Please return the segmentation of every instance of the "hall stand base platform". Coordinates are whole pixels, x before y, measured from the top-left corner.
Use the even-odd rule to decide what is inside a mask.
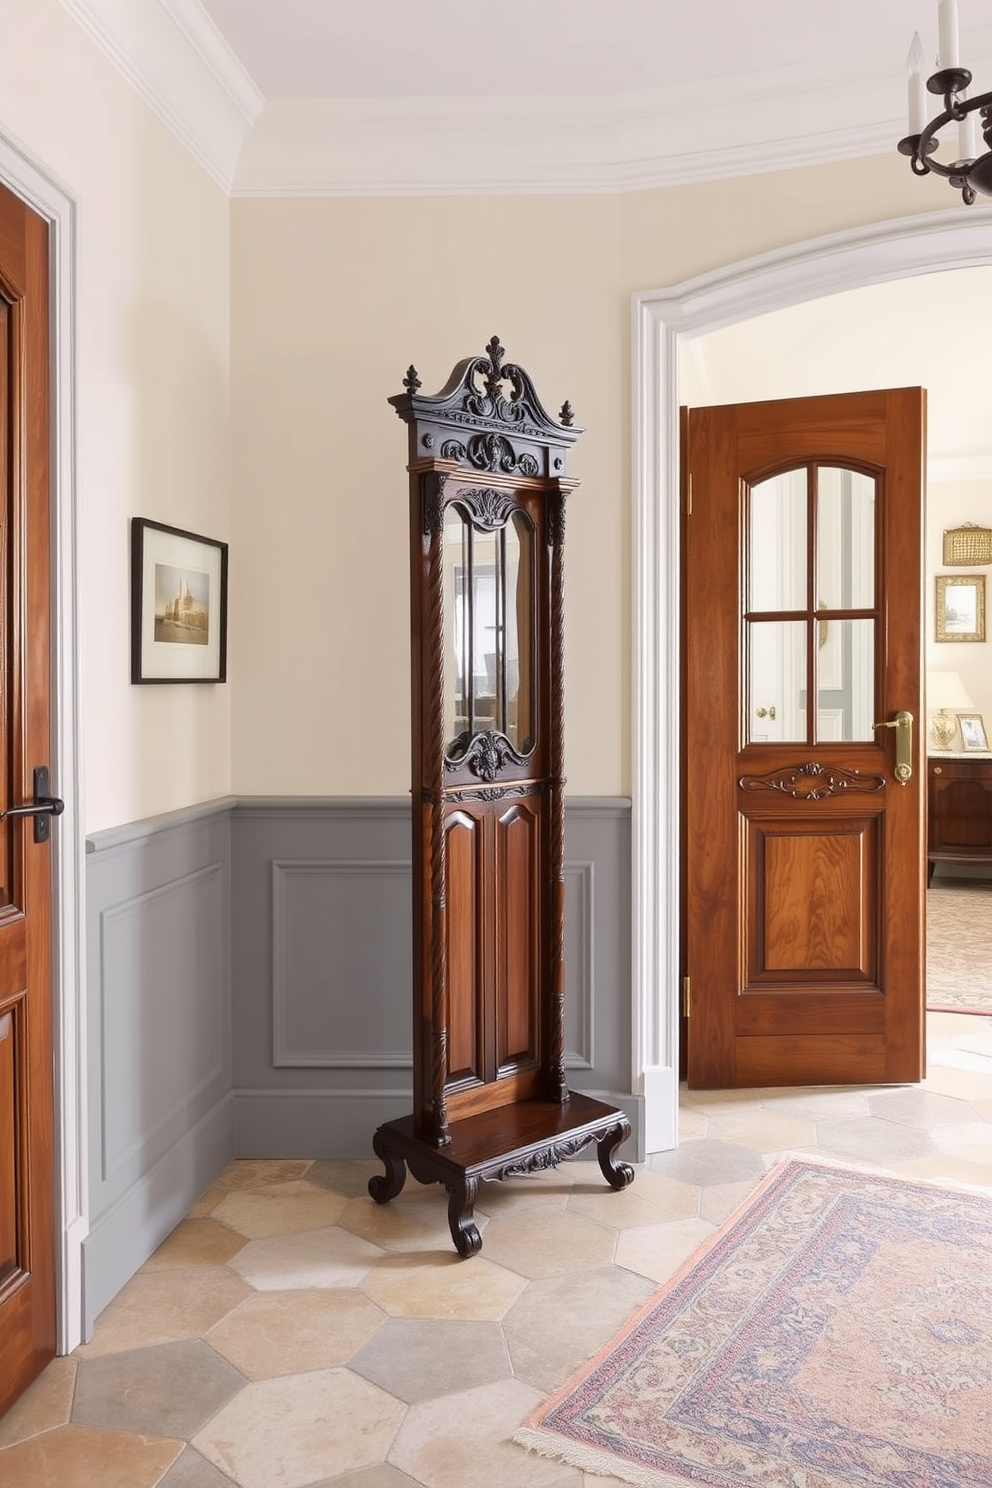
[[[369,1180],[369,1192],[376,1203],[385,1204],[398,1195],[404,1186],[407,1168],[421,1184],[439,1183],[447,1190],[449,1227],[456,1250],[465,1259],[478,1253],[483,1242],[473,1215],[481,1184],[550,1169],[595,1143],[600,1168],[608,1184],[617,1191],[629,1186],[635,1176],[631,1166],[617,1159],[618,1148],[632,1133],[625,1113],[590,1097],[572,1093],[567,1103],[533,1100],[521,1101],[449,1124],[450,1142],[439,1148],[415,1135],[412,1115],[383,1125],[373,1135],[373,1149],[387,1170]]]

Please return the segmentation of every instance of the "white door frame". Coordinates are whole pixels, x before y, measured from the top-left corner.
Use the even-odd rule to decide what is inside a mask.
[[[58,1319],[57,1351],[67,1353],[82,1341],[82,1245],[89,1228],[86,1147],[86,1047],[83,896],[84,850],[79,705],[80,695],[76,520],[75,357],[76,206],[70,191],[16,138],[0,130],[0,181],[50,223],[50,374],[52,430],[51,475],[52,682],[52,772],[55,791],[65,799],[65,810],[53,832],[53,1024],[55,1063],[55,1147],[58,1178],[56,1192]]]
[[[646,1151],[668,1150],[676,1145],[678,1100],[679,970],[679,437],[678,358],[681,338],[702,335],[739,321],[825,295],[915,275],[992,264],[992,209],[957,207],[950,211],[876,224],[776,250],[668,288],[632,296],[632,704],[633,708],[632,813],[632,1064],[635,1092],[643,1095]]]

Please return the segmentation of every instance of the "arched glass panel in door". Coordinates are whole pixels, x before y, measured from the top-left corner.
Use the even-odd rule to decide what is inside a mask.
[[[747,743],[801,742],[810,744],[872,739],[875,714],[875,663],[878,634],[876,536],[879,503],[876,477],[856,469],[811,463],[785,470],[746,488],[743,636],[746,687],[744,736]]]

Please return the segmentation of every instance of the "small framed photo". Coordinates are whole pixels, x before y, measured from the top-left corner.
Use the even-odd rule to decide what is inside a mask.
[[[985,594],[985,576],[981,574],[965,575],[941,575],[936,577],[936,638],[937,642],[970,641],[982,642],[986,639]]]
[[[133,518],[131,528],[131,683],[226,682],[228,544],[142,518]]]
[[[982,716],[978,714],[959,714],[958,718],[964,750],[988,752],[989,747],[985,728]]]

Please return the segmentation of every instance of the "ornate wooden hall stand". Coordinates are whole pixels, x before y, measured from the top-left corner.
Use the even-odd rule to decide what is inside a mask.
[[[404,379],[405,392],[388,400],[408,426],[411,544],[414,966],[414,1112],[379,1127],[372,1142],[387,1171],[368,1184],[373,1199],[385,1204],[403,1188],[407,1167],[420,1182],[439,1182],[449,1193],[448,1219],[456,1250],[466,1258],[482,1247],[473,1212],[481,1182],[545,1170],[596,1142],[600,1169],[614,1190],[628,1186],[634,1171],[616,1155],[631,1129],[623,1111],[568,1089],[564,1065],[564,550],[566,497],[577,485],[565,475],[566,452],[579,435],[567,402],[557,422],[544,411],[526,371],[504,361],[504,350],[495,336],[483,354],[458,363],[440,394],[425,396],[413,367]]]

